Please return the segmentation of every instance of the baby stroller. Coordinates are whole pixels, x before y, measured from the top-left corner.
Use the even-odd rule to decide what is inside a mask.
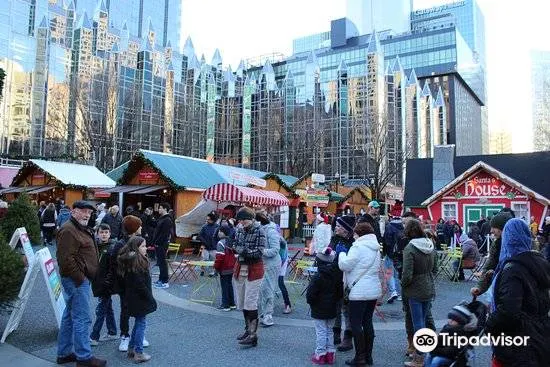
[[[474,297],[471,303],[464,301],[453,307],[453,309],[448,316],[455,315],[459,316],[463,315],[466,322],[462,325],[453,327],[448,324],[443,327],[440,333],[448,333],[452,335],[455,331],[458,335],[469,337],[477,336],[481,337],[483,335],[488,313],[488,309],[486,305],[478,300]],[[440,334],[438,345],[435,350],[430,353],[430,358],[432,359],[439,356],[444,358],[449,362],[437,365],[439,366],[452,367],[473,367],[475,364],[475,355],[473,346],[468,345],[460,348],[457,346],[443,346],[443,338]],[[425,366],[431,366],[429,363]]]

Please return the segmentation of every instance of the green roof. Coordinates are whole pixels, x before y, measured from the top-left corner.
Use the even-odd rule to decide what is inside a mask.
[[[106,173],[106,175],[116,182],[120,179],[121,179],[130,162],[129,160],[121,165]]]
[[[229,183],[237,185],[246,185],[249,183],[234,180],[231,176],[231,172],[236,172],[242,174],[259,178],[263,178],[268,173],[254,170],[212,163],[202,159],[146,150],[139,150],[132,160],[137,157],[141,156],[160,172],[177,187],[202,189],[206,189],[216,184],[223,183]],[[122,178],[132,163],[128,162],[123,165],[108,173],[108,176],[117,174],[118,169],[122,172],[118,177]],[[298,180],[291,176],[282,176],[289,180]]]
[[[345,196],[333,191],[330,191],[329,195],[330,197],[330,201],[339,201],[345,198]]]
[[[286,185],[290,187],[295,184],[298,180],[296,177],[288,175],[276,174]]]

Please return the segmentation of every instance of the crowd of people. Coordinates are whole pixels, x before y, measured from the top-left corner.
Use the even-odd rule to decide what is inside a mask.
[[[128,358],[138,363],[149,361],[152,357],[142,350],[150,344],[145,338],[146,316],[156,310],[157,305],[152,293],[152,287],[168,288],[168,271],[165,258],[169,243],[174,234],[174,222],[169,203],[158,204],[158,217],[154,217],[152,208],[147,208],[142,215],[130,207],[123,218],[117,205],[113,205],[107,210],[105,204],[94,205],[85,201],[75,201],[68,217],[63,223],[44,226],[53,218],[59,219],[54,203],[45,205],[39,215],[42,220],[42,229],[46,243],[51,244],[49,228],[56,230],[57,258],[63,288],[65,293],[66,307],[63,315],[58,338],[57,364],[76,362],[78,366],[106,366],[106,361],[93,356],[91,347],[96,346],[102,341],[120,339],[119,351],[126,352]],[[147,251],[150,246],[154,248],[160,273],[158,282],[151,283],[151,268]],[[118,332],[113,308],[112,295],[120,298],[120,310]],[[93,326],[90,311],[91,293],[98,299]],[[104,324],[107,330],[106,334],[100,335]],[[133,328],[130,332],[130,318],[134,319]],[[61,212],[68,207],[61,203]]]
[[[441,223],[453,229],[432,233],[412,211],[384,222],[379,218],[380,203],[372,201],[362,216],[345,215],[332,219],[321,213],[316,217],[321,228],[314,238],[315,269],[306,293],[306,301],[310,306],[316,334],[316,348],[310,359],[314,364],[335,364],[337,351],[354,350],[354,357],[344,362],[352,366],[372,365],[375,358],[373,316],[376,306],[384,302],[402,301],[407,341],[405,366],[448,366],[457,358],[456,351],[437,349],[426,356],[413,348],[414,333],[423,328],[436,329],[431,310],[436,297],[435,276],[439,267],[437,252],[445,245],[440,237],[460,248],[465,256],[456,269],[460,276],[461,267],[468,267],[468,259],[478,260],[480,251],[474,237],[464,233],[457,223]],[[98,207],[84,201],[76,201],[73,206],[70,217],[56,232],[57,256],[67,304],[60,328],[58,344],[58,364],[76,361],[78,366],[104,366],[107,362],[93,356],[91,347],[105,340],[120,338],[119,350],[138,363],[152,359],[144,350],[149,344],[145,338],[146,316],[157,309],[151,287],[168,288],[168,275],[165,255],[174,229],[169,204],[159,204],[159,219],[147,218],[153,214],[146,211],[141,218],[131,214],[121,217],[116,206],[95,216],[94,226],[89,226]],[[542,242],[541,253],[534,251],[534,230],[523,219],[516,219],[512,210],[505,209],[485,223],[494,239],[488,247],[488,258],[478,275],[479,281],[470,291],[475,298],[487,292],[491,312],[484,329],[494,334],[529,335],[534,343],[514,349],[494,347],[493,366],[548,366],[550,325],[549,312],[550,267],[547,255],[550,244]],[[219,276],[222,293],[220,309],[224,311],[242,310],[245,330],[236,337],[240,346],[258,346],[258,326],[274,326],[273,313],[276,288],[280,288],[285,304],[284,313],[293,312],[284,282],[289,260],[288,247],[278,227],[267,212],[243,207],[231,218],[220,218],[216,212],[209,213],[199,235],[202,259],[213,261],[213,269],[205,269],[203,275]],[[449,320],[444,329],[470,333],[473,325],[479,326],[474,313],[464,305],[458,305],[448,314]],[[152,283],[147,248],[154,244],[159,272],[159,281]],[[112,303],[112,295],[120,296],[120,313],[118,331]],[[89,311],[91,291],[98,299],[94,325]],[[134,319],[133,330],[129,328],[130,318]],[[100,335],[104,324],[108,333]],[[155,229],[147,233],[146,224]]]
[[[474,299],[485,294],[492,311],[486,323],[478,320],[474,309],[486,307],[483,303],[475,301],[468,305],[458,304],[448,314],[449,321],[442,332],[454,331],[461,335],[469,335],[480,326],[487,332],[497,335],[503,332],[508,335],[529,335],[534,342],[526,347],[508,348],[494,347],[493,366],[545,366],[550,364],[550,320],[548,316],[550,280],[549,251],[550,217],[540,229],[532,217],[530,223],[515,217],[515,213],[509,208],[477,223],[472,223],[467,234],[455,220],[439,220],[434,232],[412,212],[406,212],[400,217],[393,217],[385,222],[379,216],[379,203],[371,201],[365,214],[357,216],[345,215],[333,220],[334,232],[324,230],[330,221],[325,214],[320,213],[317,217],[319,231],[315,230],[312,245],[319,271],[312,281],[308,291],[308,299],[316,327],[317,347],[311,361],[317,364],[333,364],[335,359],[334,352],[355,349],[355,357],[345,364],[363,366],[373,364],[373,343],[372,315],[377,302],[381,304],[384,293],[388,295],[386,302],[402,301],[408,345],[405,353],[407,357],[404,366],[448,366],[466,355],[457,348],[438,348],[427,356],[414,349],[413,338],[416,331],[425,328],[436,330],[431,310],[436,296],[435,277],[439,268],[437,251],[461,249],[462,259],[453,261],[455,272],[452,281],[464,281],[464,269],[477,269],[481,256],[488,252],[483,268],[475,274],[478,280],[470,292]],[[377,254],[374,260],[367,250],[370,245]],[[344,335],[341,340],[342,317],[345,321]],[[353,301],[362,301],[361,308]],[[327,242],[329,248],[322,248]]]

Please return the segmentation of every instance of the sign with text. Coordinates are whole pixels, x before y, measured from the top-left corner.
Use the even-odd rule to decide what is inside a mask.
[[[490,198],[504,198],[513,199],[524,194],[517,189],[507,184],[498,178],[484,171],[480,171],[475,174],[467,178],[461,185],[457,185],[447,196],[451,196],[456,199],[467,198],[483,199]]]
[[[328,206],[329,200],[329,191],[322,189],[311,189],[305,190],[297,189],[296,194],[300,196],[301,201],[306,202],[310,206],[324,207]]]
[[[233,180],[243,182],[247,184],[249,184],[260,187],[265,188],[267,184],[265,180],[249,175],[244,174],[237,171],[231,171],[230,174],[230,178]]]
[[[138,174],[139,182],[156,181],[159,179],[159,173],[151,169],[143,169]]]
[[[42,272],[54,311],[58,327],[60,326],[61,320],[65,307],[65,301],[62,292],[61,283],[48,247],[31,254],[27,255],[28,267],[20,290],[1,338],[0,342],[4,343],[8,335],[18,328],[35,283],[38,272]],[[27,236],[25,228],[20,228],[16,230],[12,239],[17,235],[22,239],[23,248],[27,251],[33,251]]]
[[[12,236],[9,245],[12,249],[16,249],[15,248],[19,242],[21,243],[24,253],[27,259],[28,264],[34,263],[35,258],[35,254],[31,243],[26,230],[24,227],[21,227],[16,230]]]
[[[311,176],[311,178],[312,182],[321,183],[325,183],[325,175],[321,174],[313,173]]]

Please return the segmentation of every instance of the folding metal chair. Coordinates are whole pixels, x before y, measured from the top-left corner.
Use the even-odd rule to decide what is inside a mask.
[[[471,272],[470,276],[467,278],[467,282],[468,281],[475,279],[479,280],[481,276],[475,275],[481,273],[484,267],[488,260],[489,256],[489,254],[486,256],[482,257],[478,263],[477,263],[475,268],[469,269],[464,269],[466,270],[470,270]]]

